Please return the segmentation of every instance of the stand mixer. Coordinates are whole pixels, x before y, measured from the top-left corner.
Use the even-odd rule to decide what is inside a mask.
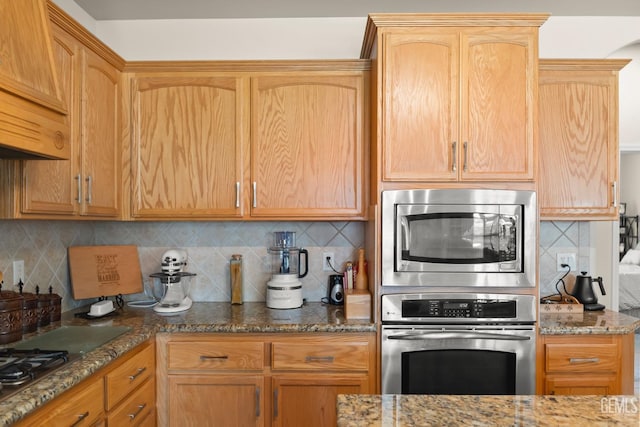
[[[161,272],[151,274],[150,277],[159,279],[164,289],[164,293],[162,298],[158,304],[154,307],[154,311],[161,313],[172,313],[181,312],[189,309],[192,305],[192,301],[189,296],[190,280],[197,275],[193,273],[189,273],[182,270],[187,263],[187,254],[185,250],[172,249],[165,252],[162,257],[161,264]]]

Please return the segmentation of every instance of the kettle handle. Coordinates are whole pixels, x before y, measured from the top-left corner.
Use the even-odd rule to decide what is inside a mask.
[[[300,252],[298,260],[298,278],[302,278],[306,276],[308,272],[308,251],[305,249],[300,249],[299,253]],[[304,273],[301,273],[301,272],[300,264],[303,253],[305,261],[304,265],[305,265]]]
[[[592,280],[598,282],[601,293],[603,296],[607,294],[606,293],[603,284],[602,277],[598,277],[598,278]]]

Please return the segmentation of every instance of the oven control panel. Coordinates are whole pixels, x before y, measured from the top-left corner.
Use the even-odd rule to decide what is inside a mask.
[[[476,299],[467,300],[449,299],[421,299],[417,300],[406,300],[402,301],[402,317],[406,319],[415,318],[482,318],[505,319],[512,319],[516,317],[516,301]]]
[[[402,323],[419,324],[433,324],[441,322],[456,324],[507,323],[527,324],[536,322],[537,296],[529,295],[459,292],[461,293],[420,293],[388,294],[382,295],[381,302],[382,322],[386,324]]]

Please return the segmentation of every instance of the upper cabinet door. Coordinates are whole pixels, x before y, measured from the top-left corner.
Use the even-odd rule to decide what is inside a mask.
[[[539,112],[540,144],[539,200],[541,219],[594,219],[617,220],[618,174],[618,71],[629,61],[625,60],[540,60]]]
[[[364,79],[362,73],[327,73],[320,73],[258,76],[251,79],[251,178],[253,195],[251,217],[268,218],[364,218],[364,141],[363,137],[364,121]]]
[[[81,106],[82,140],[81,151],[83,197],[84,201],[81,214],[95,216],[117,217],[120,212],[121,179],[120,120],[121,109],[120,96],[120,71],[91,51],[85,50],[82,79],[82,102]]]
[[[456,32],[446,32],[436,29],[421,29],[415,32],[395,34],[386,34],[384,38],[385,54],[382,67],[382,110],[381,114],[383,147],[383,179],[388,181],[423,180],[453,181],[457,179],[458,121],[459,111],[459,37]]]
[[[176,73],[172,75],[138,76],[133,79],[132,86],[133,103],[132,108],[133,135],[132,152],[132,216],[150,218],[189,218],[238,217],[242,216],[243,196],[243,147],[242,140],[248,132],[245,125],[243,99],[243,79],[232,76],[220,76],[189,73],[182,74]]]
[[[461,124],[461,159],[460,178],[466,180],[526,181],[534,179],[535,163],[535,121],[537,70],[536,33],[529,28],[485,28],[464,30],[462,35]]]
[[[24,160],[22,167],[21,204],[20,216],[29,217],[44,215],[52,218],[65,217],[73,217],[79,213],[81,194],[78,186],[81,181],[78,175],[80,170],[78,153],[79,137],[79,79],[81,60],[81,47],[75,39],[57,27],[53,25],[53,51],[57,66],[57,72],[60,84],[64,106],[68,113],[65,117],[66,125],[70,130],[69,137],[69,143],[71,147],[71,160]]]

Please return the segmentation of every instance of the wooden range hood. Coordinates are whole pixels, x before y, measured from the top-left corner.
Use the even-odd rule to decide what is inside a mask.
[[[53,54],[51,33],[46,0],[0,0],[0,159],[70,159],[69,128],[66,108],[62,100]]]

